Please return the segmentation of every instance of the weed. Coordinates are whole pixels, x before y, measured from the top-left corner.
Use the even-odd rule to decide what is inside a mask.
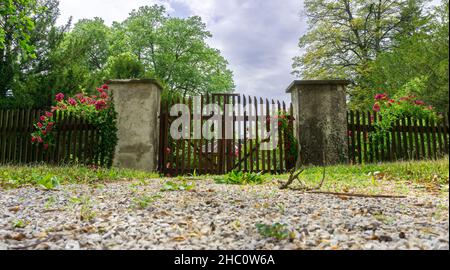
[[[251,184],[263,184],[264,182],[263,176],[259,173],[248,173],[233,171],[224,176],[219,178],[215,178],[215,182],[219,184],[244,185]]]
[[[13,225],[14,228],[25,228],[27,226],[27,222],[22,220],[18,220],[14,222]]]
[[[295,233],[287,229],[287,225],[285,224],[276,223],[272,225],[268,225],[259,223],[255,225],[260,235],[265,236],[263,237],[274,238],[280,240],[286,239],[289,238],[295,238]]]
[[[137,197],[132,200],[133,204],[133,208],[134,207],[142,209],[145,209],[149,207],[151,203],[153,203],[157,199],[162,198],[162,196],[157,194],[158,195],[149,196],[145,196]]]
[[[161,190],[162,191],[164,192],[169,191],[189,191],[195,188],[195,184],[192,182],[182,181],[181,183],[171,182],[173,181],[169,181],[165,182]]]

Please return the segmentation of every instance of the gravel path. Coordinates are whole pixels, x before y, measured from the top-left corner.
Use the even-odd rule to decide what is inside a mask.
[[[449,228],[448,195],[440,197],[429,195],[399,199],[345,198],[327,195],[305,194],[293,191],[280,191],[275,185],[245,186],[216,185],[211,181],[198,181],[193,191],[160,192],[163,180],[152,180],[147,183],[134,183],[126,182],[93,186],[89,185],[69,185],[53,191],[46,191],[35,188],[26,188],[11,190],[0,190],[0,249],[222,249],[263,249],[449,249]],[[277,222],[287,224],[287,228],[292,232],[291,239],[279,240],[261,236],[256,228],[256,223],[273,224]]]

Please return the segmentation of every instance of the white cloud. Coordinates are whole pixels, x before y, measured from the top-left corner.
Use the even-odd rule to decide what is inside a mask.
[[[285,89],[294,78],[291,74],[292,58],[300,53],[297,45],[299,36],[306,30],[306,24],[299,14],[303,7],[302,0],[286,0],[282,1],[272,0],[170,0],[163,1],[153,0],[76,0],[60,0],[60,5],[62,16],[60,23],[64,22],[70,15],[74,15],[74,21],[83,18],[101,17],[109,24],[115,21],[121,21],[125,19],[130,11],[144,5],[163,4],[173,16],[188,16],[197,15],[202,17],[208,28],[213,33],[213,38],[208,41],[211,46],[221,50],[223,55],[230,63],[230,68],[233,70],[237,87],[237,92],[248,95],[277,98],[289,100],[288,96],[284,93]]]

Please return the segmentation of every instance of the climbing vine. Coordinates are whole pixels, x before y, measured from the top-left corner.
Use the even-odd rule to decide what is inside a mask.
[[[101,139],[94,149],[100,159],[101,164],[107,166],[111,166],[117,141],[117,133],[116,120],[117,116],[112,99],[108,94],[108,85],[104,85],[97,89],[98,95],[88,96],[81,92],[73,97],[66,97],[61,92],[55,96],[56,106],[53,106],[50,112],[48,111],[40,117],[39,121],[35,125],[36,130],[31,135],[31,139],[34,144],[42,144],[44,149],[47,150],[49,146],[54,144],[54,131],[57,124],[54,120],[54,115],[64,113],[71,115],[78,119],[83,118],[90,124],[98,128],[99,134]]]

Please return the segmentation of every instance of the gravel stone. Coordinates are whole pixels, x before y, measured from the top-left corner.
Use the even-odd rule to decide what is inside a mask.
[[[45,191],[36,188],[0,189],[0,250],[19,249],[122,250],[165,250],[180,249],[257,250],[278,249],[282,250],[323,249],[362,249],[375,250],[416,249],[449,250],[449,230],[448,195],[418,194],[402,199],[351,198],[344,200],[335,196],[319,194],[307,194],[296,191],[280,190],[273,183],[257,186],[243,186],[219,185],[210,180],[197,181],[193,191],[160,192],[164,180],[156,179],[143,184],[139,182],[108,183],[101,188],[85,185],[63,185],[59,190]],[[284,224],[295,238],[280,240],[261,236],[256,227],[257,223],[270,225],[278,222]],[[154,198],[146,205],[136,205],[136,198]],[[81,211],[93,217],[89,220],[81,220]],[[22,229],[13,227],[20,220],[25,225]],[[78,200],[73,198],[89,198],[88,203]]]

